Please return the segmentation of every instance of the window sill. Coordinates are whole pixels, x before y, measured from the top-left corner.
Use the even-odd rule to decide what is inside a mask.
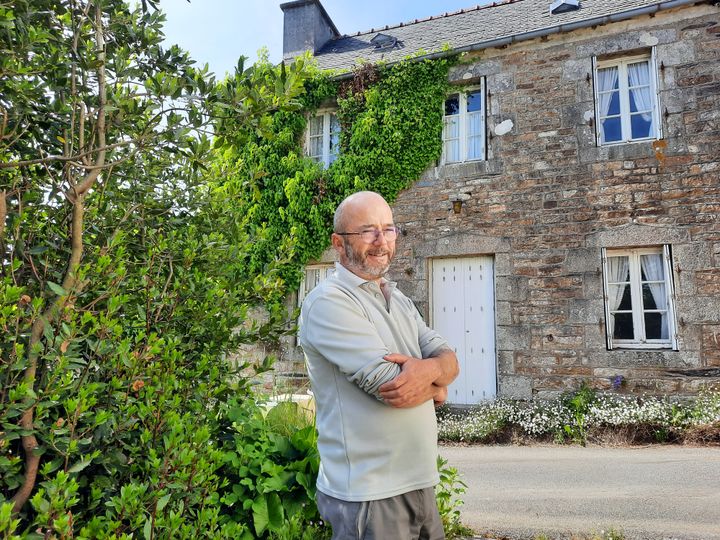
[[[482,175],[497,175],[502,173],[502,162],[499,160],[475,160],[460,162],[447,162],[441,163],[434,168],[438,175],[442,177]]]
[[[607,144],[600,146],[595,145],[591,147],[581,148],[579,154],[579,159],[580,163],[593,163],[603,161],[618,161],[628,159],[637,159],[655,156],[656,151],[654,146],[656,139],[644,139],[642,140]]]
[[[673,345],[671,343],[665,344],[659,344],[655,343],[649,344],[644,344],[638,343],[636,344],[624,343],[622,344],[614,344],[612,349],[609,350],[614,351],[673,351],[678,349],[673,349]]]
[[[602,148],[607,147],[621,146],[633,144],[648,143],[648,142],[652,143],[657,140],[663,140],[652,137],[650,138],[634,139],[622,141],[615,141],[603,143],[598,146]]]

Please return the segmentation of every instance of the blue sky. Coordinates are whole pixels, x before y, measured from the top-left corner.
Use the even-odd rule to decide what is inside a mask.
[[[244,55],[254,61],[260,48],[264,46],[268,48],[271,62],[279,62],[282,55],[282,35],[283,15],[279,5],[287,0],[190,0],[160,0],[160,6],[167,16],[165,31],[167,44],[175,43],[191,53],[192,57],[201,64],[208,63],[211,70],[220,77],[233,69],[239,56]],[[455,11],[481,4],[488,4],[489,0],[320,0],[341,34],[348,34]]]

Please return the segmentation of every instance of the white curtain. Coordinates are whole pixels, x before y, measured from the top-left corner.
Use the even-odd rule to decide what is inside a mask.
[[[459,120],[458,115],[449,115],[444,117],[444,132],[445,154],[445,160],[448,162],[456,162],[460,161]]]
[[[482,135],[483,131],[482,121],[483,119],[482,112],[468,113],[467,123],[468,121],[468,159],[483,159],[483,143]]]
[[[618,68],[616,67],[599,69],[597,73],[599,104],[599,112],[601,118],[606,117],[608,113],[612,99],[615,94],[612,90],[616,87],[618,76]],[[605,138],[604,131],[601,126],[601,142],[605,142]]]
[[[607,260],[608,283],[620,283],[628,281],[629,258],[624,255],[619,257],[608,257]],[[618,285],[608,285],[608,299],[610,312],[617,310],[622,300],[625,291],[626,285],[622,284]],[[610,336],[614,335],[615,318],[611,312],[609,323]]]
[[[332,113],[330,115],[330,138],[329,159],[329,163],[333,163],[337,158],[339,151],[340,128],[340,124],[336,114]]]
[[[667,303],[665,295],[665,283],[663,259],[661,254],[641,255],[641,266],[647,280],[652,281],[657,283],[648,283],[653,299],[658,310],[662,310],[661,327],[661,339],[669,339],[668,322]]]
[[[649,134],[655,133],[653,124],[654,120],[652,112],[653,106],[650,84],[650,76],[649,63],[645,61],[628,65],[628,74],[631,94],[639,111],[644,111],[641,116],[646,121],[650,122]]]
[[[323,145],[323,118],[322,114],[317,116],[313,116],[310,120],[309,127],[309,144],[308,153],[310,157],[318,161],[322,159]]]

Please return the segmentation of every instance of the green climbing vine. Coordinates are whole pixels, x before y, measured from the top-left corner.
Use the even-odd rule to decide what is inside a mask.
[[[455,59],[443,58],[431,60],[410,59],[391,66],[362,65],[346,78],[335,79],[326,73],[315,72],[305,81],[305,93],[298,98],[299,106],[278,111],[272,118],[272,125],[262,133],[258,131],[239,143],[223,139],[217,149],[213,186],[218,194],[218,205],[232,206],[237,226],[245,229],[254,240],[248,258],[248,272],[261,275],[271,262],[282,261],[279,272],[287,293],[299,284],[302,269],[308,261],[319,257],[328,246],[334,208],[349,193],[362,189],[373,190],[383,194],[390,203],[423,172],[441,153],[442,105],[449,88],[448,71]],[[326,169],[303,155],[303,143],[308,116],[320,107],[331,103],[336,106],[341,129],[339,157]]]

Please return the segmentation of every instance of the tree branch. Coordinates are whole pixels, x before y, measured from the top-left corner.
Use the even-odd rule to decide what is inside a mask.
[[[55,162],[73,162],[97,152],[105,153],[116,148],[136,143],[139,139],[130,139],[132,140],[123,141],[99,147],[95,149],[85,151],[71,156],[59,155],[51,155],[43,158],[39,158],[28,160],[5,162],[0,163],[0,169],[25,167],[40,164]]]
[[[0,190],[0,252],[4,258],[4,236],[6,224],[7,210],[7,194],[6,190]]]
[[[78,281],[77,274],[83,255],[84,200],[86,194],[92,187],[102,169],[98,168],[88,173],[80,183],[73,185],[75,196],[72,201],[71,248],[67,269],[62,284],[63,289],[67,292],[77,293],[82,286]],[[28,434],[21,437],[22,444],[25,455],[25,477],[22,485],[12,498],[14,512],[18,513],[28,500],[35,486],[40,463],[40,456],[38,452],[38,442],[34,432],[34,419],[35,401],[29,398],[20,420],[20,425]],[[102,12],[98,1],[95,5],[95,41],[99,64],[97,68],[99,106],[97,112],[97,135],[99,148],[95,165],[104,166],[106,151],[106,132],[105,117],[106,95],[105,72],[105,45],[102,30]],[[34,388],[37,372],[42,338],[46,324],[53,324],[61,312],[67,301],[67,296],[57,296],[41,316],[35,320],[32,327],[28,350],[28,364],[24,373],[24,379],[29,388]]]
[[[30,496],[35,485],[40,463],[40,456],[37,452],[39,445],[35,436],[33,423],[35,404],[34,400],[27,400],[27,406],[22,415],[20,421],[21,428],[31,433],[21,437],[23,449],[25,454],[25,476],[23,484],[12,498],[15,513],[19,512]],[[58,296],[48,307],[43,314],[33,322],[28,350],[28,365],[24,374],[24,379],[29,388],[33,387],[36,378],[41,342],[46,324],[53,324],[67,302],[67,296]],[[74,201],[71,231],[71,252],[67,270],[62,285],[64,291],[78,293],[77,271],[80,265],[83,249],[84,199],[81,195]]]

